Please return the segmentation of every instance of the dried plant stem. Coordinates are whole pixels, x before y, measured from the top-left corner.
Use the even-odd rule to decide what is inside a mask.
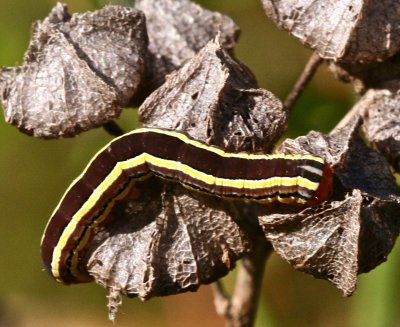
[[[314,75],[317,69],[323,60],[315,51],[309,59],[303,71],[284,102],[284,107],[289,111],[291,110],[303,91]]]
[[[265,264],[268,257],[272,249],[269,243],[260,239],[254,246],[252,251],[244,257],[238,270],[235,286],[232,296],[229,298],[224,290],[222,285],[219,281],[213,284],[214,297],[214,301],[217,313],[225,317],[227,327],[249,327],[253,326],[256,315],[262,283]]]

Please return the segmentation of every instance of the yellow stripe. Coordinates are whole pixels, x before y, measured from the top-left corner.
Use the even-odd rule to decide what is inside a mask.
[[[145,153],[138,156],[122,162],[118,162],[110,173],[99,185],[93,192],[88,199],[82,206],[73,216],[68,224],[64,230],[53,252],[51,267],[53,276],[58,280],[60,276],[59,271],[59,262],[61,255],[61,253],[65,246],[69,238],[73,233],[77,225],[85,214],[86,214],[94,207],[101,196],[107,189],[121,174],[123,170],[145,163]]]
[[[86,279],[86,275],[81,275],[78,269],[77,270],[78,265],[78,261],[80,252],[86,245],[90,239],[90,232],[102,222],[105,220],[110,213],[116,202],[120,200],[125,198],[129,193],[135,183],[142,181],[148,178],[150,175],[146,175],[136,179],[132,179],[124,190],[120,193],[107,204],[106,208],[102,214],[88,227],[85,233],[81,239],[78,245],[74,250],[74,252],[72,256],[71,263],[70,271],[72,275],[78,279],[76,280],[82,280]]]
[[[117,201],[123,199],[129,192],[131,188],[135,181],[132,181],[119,195],[114,198],[108,203],[106,208],[102,214],[88,227],[85,233],[81,239],[78,245],[74,250],[72,257],[71,262],[70,272],[79,280],[85,279],[81,277],[77,268],[78,264],[79,253],[85,246],[88,242],[90,238],[90,234],[91,230],[97,226],[103,221],[104,221],[111,211]],[[57,269],[58,272],[58,266]]]
[[[273,177],[266,179],[258,180],[228,179],[220,178],[197,170],[189,166],[176,161],[163,159],[147,154],[146,155],[146,161],[158,167],[179,171],[184,173],[192,178],[206,183],[211,186],[214,185],[232,187],[240,189],[243,188],[254,189],[269,188],[273,186],[295,186],[297,185],[312,190],[316,190],[319,184],[300,176],[292,177]]]

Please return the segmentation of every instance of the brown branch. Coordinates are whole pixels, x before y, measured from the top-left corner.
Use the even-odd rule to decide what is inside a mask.
[[[313,77],[317,69],[323,60],[315,51],[309,59],[303,71],[290,92],[284,102],[284,106],[288,111],[292,111],[291,110],[298,99],[307,85]]]
[[[226,293],[221,280],[217,280],[216,282],[211,285],[213,291],[214,297],[214,305],[217,313],[221,316],[225,316],[227,315],[229,311],[230,301],[229,297]]]
[[[235,287],[231,299],[227,296],[220,281],[213,284],[214,297],[214,301],[217,313],[225,317],[227,327],[249,327],[253,326],[256,315],[262,283],[265,264],[268,257],[273,247],[263,239],[256,240],[252,251],[247,254],[242,260],[241,264],[238,270]]]

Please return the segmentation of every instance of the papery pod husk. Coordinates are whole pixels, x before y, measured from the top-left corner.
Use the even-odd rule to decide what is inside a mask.
[[[2,103],[6,121],[25,133],[38,137],[45,138],[71,137],[89,129],[100,126],[119,116],[122,106],[128,105],[136,91],[144,73],[144,62],[148,44],[144,14],[137,9],[115,6],[109,6],[93,12],[69,15],[66,5],[58,3],[44,20],[34,23],[31,40],[22,65],[15,68],[3,68],[0,72],[0,99]]]
[[[210,41],[219,35],[221,46],[231,54],[236,43],[239,37],[240,31],[237,25],[229,17],[217,12],[210,11],[189,0],[136,0],[134,6],[146,14],[146,22],[149,39],[148,56],[146,66],[146,77],[143,81],[141,99],[165,82],[166,76],[173,71],[180,68]]]
[[[120,303],[120,295],[148,299],[152,297],[196,290],[200,285],[212,282],[227,274],[235,266],[235,262],[251,249],[253,237],[246,226],[250,225],[261,234],[253,208],[236,201],[227,201],[190,191],[178,184],[155,179],[139,184],[140,197],[133,199],[126,198],[118,203],[111,213],[114,218],[113,222],[96,231],[93,239],[86,249],[82,265],[97,282],[109,290],[109,315],[112,320]],[[242,151],[266,152],[272,145],[266,139],[277,139],[285,131],[287,115],[280,101],[269,92],[258,88],[252,74],[224,50],[217,40],[209,43],[181,69],[171,74],[165,83],[151,95],[139,109],[141,121],[147,126],[181,131],[198,140],[237,152]]]
[[[374,89],[370,89],[358,102],[353,110],[359,112],[363,117],[363,130],[368,141],[381,153],[385,156],[388,161],[397,172],[400,172],[400,85],[400,81],[392,81],[386,88]]]
[[[347,296],[351,295],[356,287],[358,274],[372,269],[384,261],[392,249],[400,230],[400,211],[399,190],[388,164],[384,157],[366,145],[359,134],[361,119],[358,115],[344,126],[336,129],[329,135],[313,132],[293,140],[286,140],[278,150],[293,153],[309,152],[325,158],[331,165],[335,173],[334,191],[331,200],[318,207],[306,209],[297,213],[260,215],[259,220],[266,237],[272,244],[276,252],[296,269],[332,282]]]
[[[297,38],[305,45],[316,51],[321,58],[332,60],[336,62],[355,64],[356,63],[367,63],[383,61],[399,52],[400,48],[400,27],[398,23],[398,13],[400,9],[400,3],[395,0],[372,1],[362,0],[342,0],[338,1],[328,0],[298,0],[294,1],[274,0],[261,0],[267,15],[280,27],[284,29]]]

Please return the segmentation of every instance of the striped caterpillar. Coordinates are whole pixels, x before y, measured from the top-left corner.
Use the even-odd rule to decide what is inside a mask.
[[[332,173],[330,167],[323,159],[310,155],[288,155],[282,154],[264,155],[240,153],[227,153],[222,150],[191,139],[181,133],[159,129],[143,128],[132,131],[113,140],[95,155],[81,175],[77,178],[67,190],[50,218],[43,236],[41,245],[42,257],[46,270],[57,280],[66,284],[88,281],[89,277],[78,269],[79,255],[91,238],[94,228],[104,222],[116,202],[125,197],[136,182],[142,181],[153,175],[175,181],[189,188],[218,197],[268,203],[276,201],[283,203],[295,203],[303,205],[315,205],[324,201],[329,197],[332,186]]]

